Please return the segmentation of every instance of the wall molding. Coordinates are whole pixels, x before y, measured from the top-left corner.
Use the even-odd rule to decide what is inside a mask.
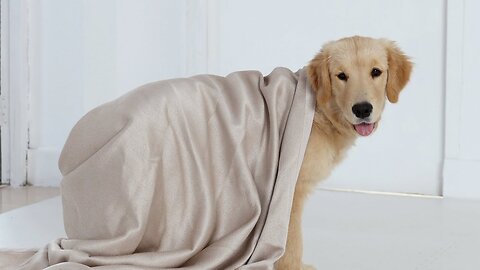
[[[208,30],[208,9],[207,4],[208,0],[202,0],[198,1],[194,0],[186,0],[185,24],[185,75],[189,76],[206,73],[208,72],[208,40],[207,36]]]
[[[446,74],[445,121],[445,159],[458,157],[460,151],[459,146],[459,138],[461,110],[461,102],[463,87],[463,78],[462,76],[464,64],[464,55],[463,51],[464,35],[464,8],[465,4],[463,0],[457,0],[455,1],[447,1],[447,14],[446,53],[446,66],[445,70]]]
[[[445,132],[445,149],[443,173],[443,193],[444,197],[452,197],[466,199],[480,199],[480,172],[478,169],[480,166],[480,153],[470,154],[465,149],[471,146],[466,144],[473,141],[464,141],[465,135],[475,131],[475,127],[462,125],[468,115],[465,115],[464,106],[464,102],[470,99],[477,99],[473,94],[475,89],[466,88],[470,81],[476,79],[464,74],[466,72],[476,68],[468,61],[475,55],[471,55],[472,51],[465,52],[467,44],[473,40],[473,33],[465,31],[468,25],[474,25],[479,24],[480,20],[472,14],[470,9],[466,9],[466,5],[474,3],[474,0],[449,0],[447,4],[446,76]]]
[[[218,33],[219,13],[218,15],[219,4],[218,0],[202,0],[198,1],[192,0],[186,0],[185,27],[185,55],[185,74],[188,76],[207,73],[212,74],[218,74],[219,70],[218,61],[219,38]]]
[[[457,185],[461,183],[455,180],[461,176],[456,170],[461,168],[462,164],[455,160],[460,155],[460,146],[459,142],[460,138],[460,131],[459,120],[461,116],[461,93],[463,89],[462,72],[463,67],[464,17],[464,0],[447,1],[446,48],[445,63],[445,110],[444,117],[445,121],[444,140],[444,151],[442,193],[443,197],[458,197],[462,193]],[[467,180],[463,184],[471,182]]]
[[[9,63],[9,45],[10,41],[9,34],[9,2],[6,0],[1,0],[1,15],[0,13],[1,35],[1,63],[0,72],[1,76],[0,80],[1,84],[0,89],[1,89],[0,96],[0,114],[1,158],[1,183],[5,184],[10,182],[10,133],[9,124],[9,93],[10,70]]]
[[[219,63],[219,51],[220,47],[219,42],[220,41],[219,32],[220,19],[219,8],[220,3],[219,0],[207,0],[207,8],[208,6],[207,15],[207,72],[213,74],[219,74],[220,70]]]
[[[8,16],[9,20],[8,24],[8,84],[6,87],[8,94],[9,109],[7,121],[9,132],[7,140],[9,146],[6,158],[9,162],[5,177],[11,186],[20,186],[27,183],[27,159],[28,137],[28,112],[29,90],[29,48],[28,44],[29,38],[29,7],[30,1],[8,1]]]

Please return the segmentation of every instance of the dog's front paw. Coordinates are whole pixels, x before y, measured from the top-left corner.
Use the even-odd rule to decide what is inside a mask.
[[[302,266],[302,270],[316,270],[316,269],[315,267],[311,265],[303,264]]]
[[[275,266],[277,270],[316,270],[316,268],[314,266],[301,263],[301,261],[289,260],[287,258],[283,258],[285,259],[278,261]]]
[[[283,256],[277,263],[276,261],[275,268],[277,270],[302,270],[303,268],[301,261],[301,260],[298,259],[290,256]]]

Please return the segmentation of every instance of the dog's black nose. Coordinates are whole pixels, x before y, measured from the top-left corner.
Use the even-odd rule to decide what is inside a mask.
[[[363,103],[358,103],[353,106],[352,109],[352,110],[356,117],[363,119],[369,117],[373,109],[373,107],[370,103],[366,102],[361,102]]]

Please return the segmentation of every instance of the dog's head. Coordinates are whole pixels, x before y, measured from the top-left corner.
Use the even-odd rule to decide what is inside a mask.
[[[386,98],[392,103],[397,103],[400,92],[409,80],[412,64],[409,59],[392,41],[355,36],[327,43],[311,62],[308,67],[308,73],[311,84],[317,95],[317,106],[335,126],[339,131],[366,136],[371,134],[378,124],[384,107]]]

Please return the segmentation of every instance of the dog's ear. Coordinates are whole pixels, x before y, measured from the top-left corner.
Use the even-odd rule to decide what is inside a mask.
[[[330,77],[328,66],[328,62],[329,58],[328,54],[325,50],[321,50],[310,63],[308,67],[308,76],[312,87],[316,94],[317,105],[320,104],[326,104],[330,100],[332,93]]]
[[[394,42],[390,41],[386,41],[386,46],[388,62],[388,76],[386,88],[386,94],[388,99],[391,103],[395,103],[398,101],[399,95],[401,91],[405,86],[409,80],[412,68],[412,63],[406,55],[398,48]]]

